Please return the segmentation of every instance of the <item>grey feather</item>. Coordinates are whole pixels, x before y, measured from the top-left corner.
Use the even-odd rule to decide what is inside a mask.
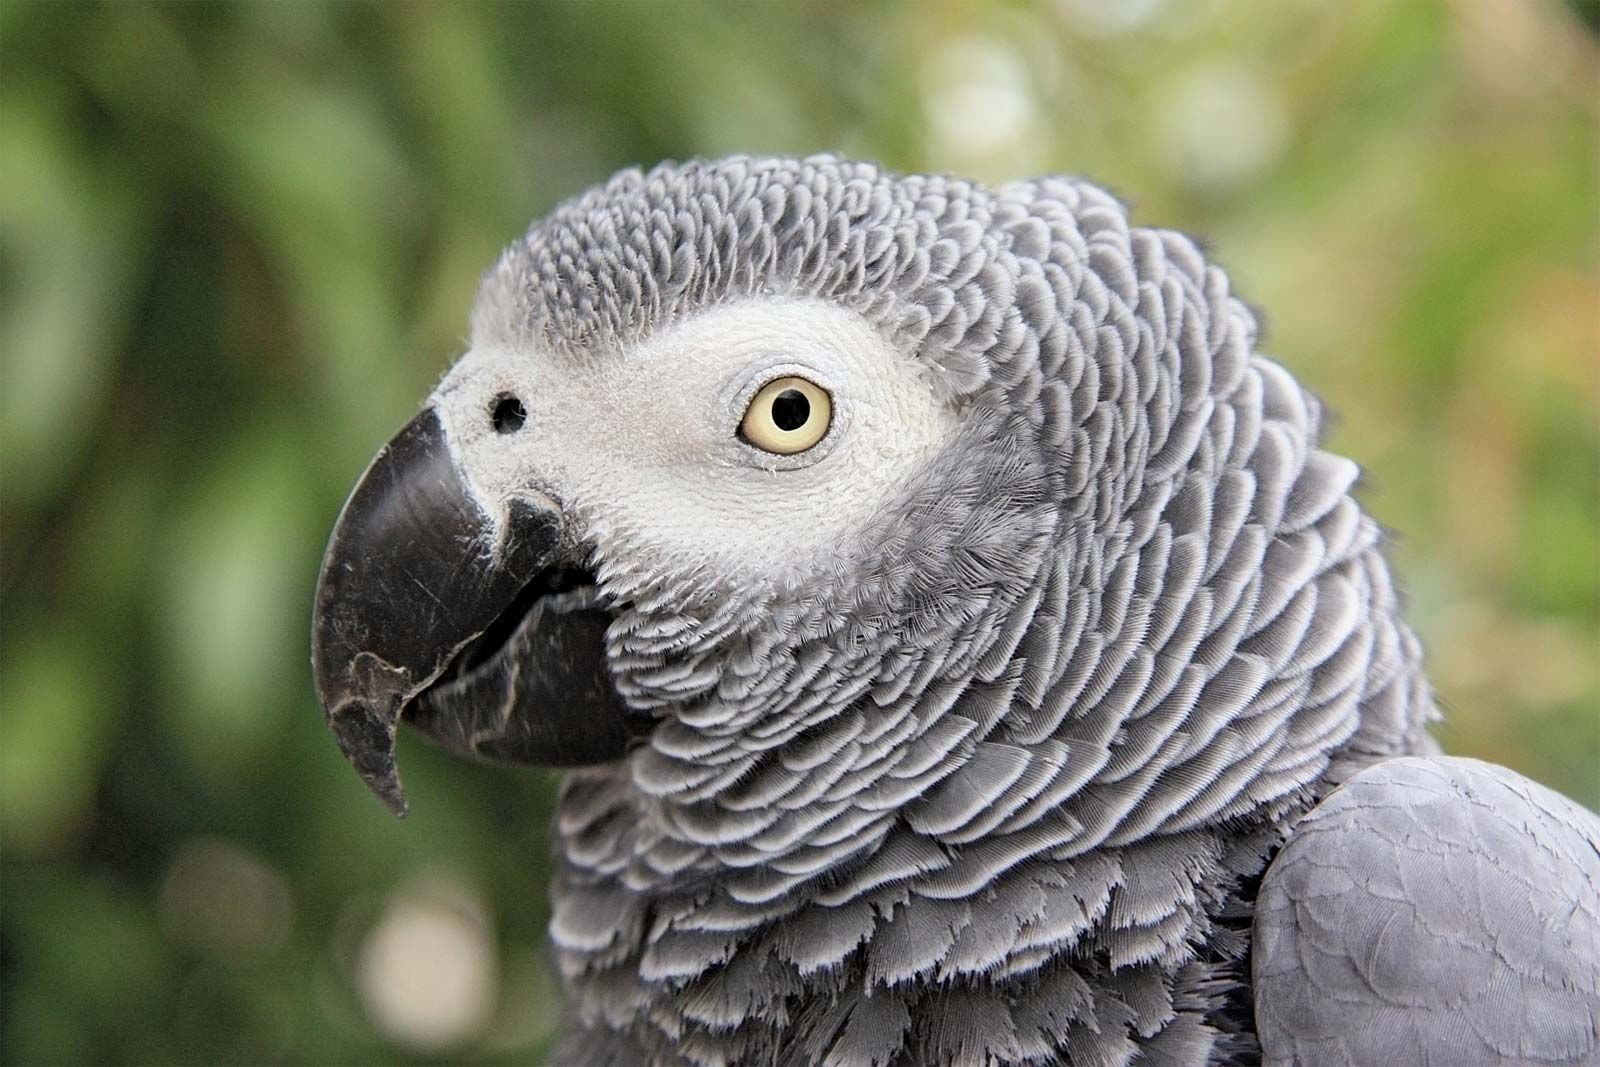
[[[1411,758],[1383,762],[1355,776],[1308,814],[1265,876],[1255,917],[1254,974],[1256,1017],[1267,1062],[1305,1066],[1423,1063],[1464,1065],[1600,1063],[1600,822],[1593,814],[1509,770],[1472,760]]]

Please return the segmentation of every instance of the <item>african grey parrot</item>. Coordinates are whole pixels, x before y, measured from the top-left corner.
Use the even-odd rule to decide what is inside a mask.
[[[1358,467],[1317,447],[1322,409],[1258,347],[1256,319],[1189,237],[1131,225],[1119,202],[1086,181],[1055,177],[994,187],[837,160],[739,157],[624,172],[539,221],[483,278],[466,353],[357,484],[333,533],[317,590],[313,660],[319,695],[341,749],[390,808],[404,811],[393,751],[398,720],[470,758],[573,767],[560,790],[551,937],[573,1011],[557,1060],[577,1064],[1578,1064],[1600,1059],[1600,819],[1508,769],[1440,755],[1425,726],[1437,715],[1416,638],[1401,618],[1378,527],[1351,497]]]

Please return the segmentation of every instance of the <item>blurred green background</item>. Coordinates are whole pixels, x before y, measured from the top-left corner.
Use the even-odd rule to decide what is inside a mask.
[[[0,762],[0,1055],[7,1063],[537,1062],[560,1003],[542,949],[550,778],[461,765],[407,738],[401,755],[415,814],[400,824],[367,795],[324,733],[310,687],[306,636],[316,563],[341,500],[366,461],[460,351],[477,276],[535,215],[623,165],[698,154],[834,151],[996,181],[1061,170],[1089,174],[1132,200],[1137,219],[1202,233],[1269,324],[1267,346],[1342,415],[1332,443],[1367,467],[1370,508],[1399,534],[1394,553],[1450,717],[1438,732],[1450,750],[1503,762],[1600,807],[1600,508],[1600,282],[1598,272],[1595,3],[1060,0],[1050,3],[149,4],[2,3],[0,7],[0,322],[3,503]]]

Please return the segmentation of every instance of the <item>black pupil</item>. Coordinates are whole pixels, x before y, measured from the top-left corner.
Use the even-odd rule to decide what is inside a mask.
[[[794,389],[787,389],[776,396],[772,402],[771,412],[774,423],[783,431],[793,431],[806,424],[810,415],[810,402],[804,394]]]
[[[493,426],[498,433],[505,434],[514,433],[525,424],[527,413],[522,403],[516,396],[502,396],[497,401],[492,413]]]

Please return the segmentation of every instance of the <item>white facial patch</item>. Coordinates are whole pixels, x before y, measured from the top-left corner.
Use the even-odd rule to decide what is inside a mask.
[[[803,300],[755,299],[719,306],[662,329],[632,349],[585,358],[476,345],[449,373],[432,397],[463,469],[487,508],[498,514],[509,497],[532,491],[550,493],[607,551],[625,550],[646,567],[680,573],[692,570],[729,577],[768,575],[826,558],[894,497],[914,469],[954,435],[959,417],[930,367],[891,346],[858,315],[832,304]],[[834,423],[825,438],[809,451],[786,457],[762,452],[737,436],[745,407],[763,385],[782,376],[803,376],[829,392]],[[491,413],[502,397],[517,397],[527,414],[514,432],[497,433]]]

